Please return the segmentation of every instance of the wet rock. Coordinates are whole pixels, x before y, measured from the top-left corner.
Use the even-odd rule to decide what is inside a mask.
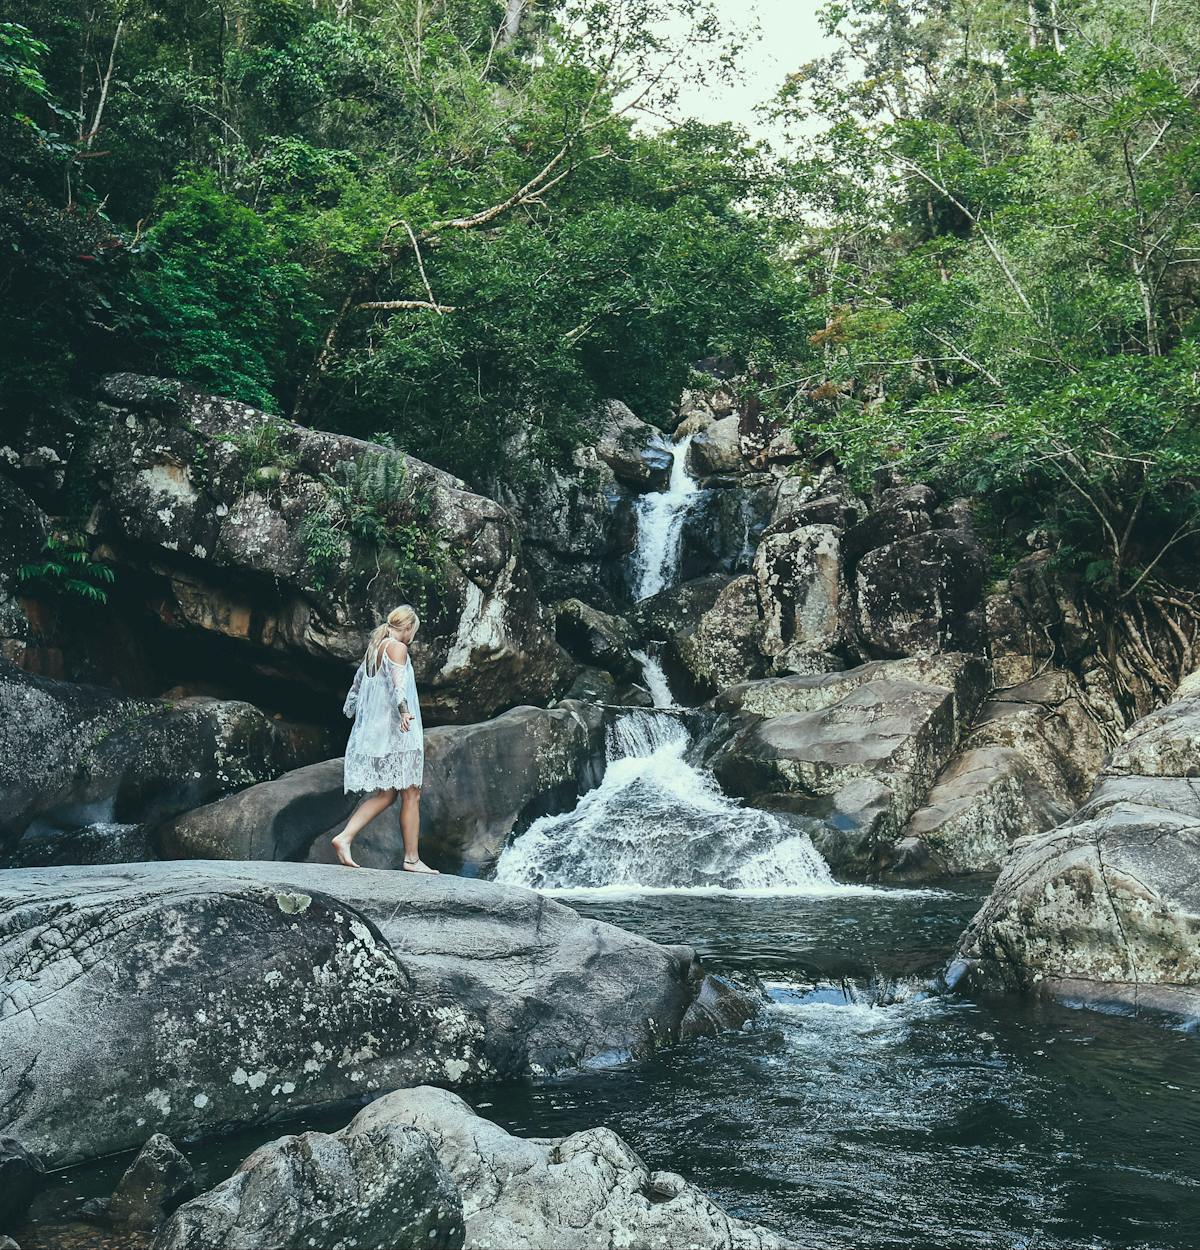
[[[864,870],[877,866],[956,749],[988,687],[983,662],[963,655],[941,655],[930,659],[875,663],[835,674],[767,679],[730,688],[713,702],[713,709],[740,716],[744,725],[716,755],[712,768],[725,790],[760,804],[825,819],[827,831],[814,837],[830,865]]]
[[[194,1180],[192,1167],[166,1135],[159,1133],[149,1139],[121,1178],[107,1206],[107,1217],[111,1222],[135,1229],[149,1230],[158,1228],[170,1214],[192,1191]]]
[[[690,948],[667,948],[590,919],[533,892],[454,877],[429,878],[313,865],[194,862],[11,871],[0,875],[0,1055],[22,1078],[0,1091],[0,1120],[55,1167],[134,1147],[156,1131],[176,1138],[253,1124],[381,1090],[428,1082],[467,1087],[483,1079],[552,1072],[603,1058],[644,1056],[674,1039],[702,981]]]
[[[701,685],[697,690],[696,681],[683,655],[691,649],[691,641],[705,615],[714,608],[722,592],[732,579],[722,575],[715,574],[679,583],[637,604],[631,618],[635,630],[642,639],[653,644],[677,698],[687,703],[707,697],[707,692]]]
[[[747,473],[707,478],[684,518],[681,530],[679,566],[680,580],[688,580],[716,573],[732,574],[750,569],[758,538],[769,519],[776,488],[775,479],[768,474]]]
[[[443,870],[478,875],[490,865],[513,830],[542,814],[563,810],[594,783],[603,764],[603,713],[594,705],[565,701],[553,709],[518,708],[478,725],[436,727],[426,731],[425,783],[421,809],[421,847],[426,861]],[[343,794],[343,760],[335,759],[302,768],[166,822],[156,829],[156,843],[167,857],[233,860],[310,860],[334,863],[328,840],[342,826],[361,796]],[[404,852],[396,804],[365,828],[355,842],[355,859],[368,868],[399,868]]]
[[[636,644],[636,635],[625,618],[605,613],[577,599],[566,599],[554,608],[555,636],[568,653],[580,663],[603,669],[618,677],[631,678],[641,671],[629,652]]]
[[[743,1028],[747,1023],[762,1012],[769,1001],[761,985],[756,983],[750,986],[739,984],[725,977],[710,975],[704,977],[698,988],[697,995],[684,1018],[681,1028],[681,1036],[706,1036]]]
[[[564,701],[572,700],[601,705],[618,702],[616,678],[610,672],[591,666],[582,666],[564,697]]]
[[[670,444],[657,428],[640,419],[620,400],[609,400],[602,406],[599,435],[595,444],[597,456],[611,469],[618,480],[639,490],[662,489],[666,484],[671,462]]]
[[[868,655],[879,658],[932,654],[939,651],[984,651],[984,639],[981,602],[986,570],[985,553],[970,537],[958,531],[930,531],[869,552],[858,564],[856,577],[857,631],[860,644]]]
[[[7,867],[32,867],[65,865],[129,863],[161,858],[145,825],[114,822],[100,822],[89,825],[66,829],[33,826],[0,857],[0,864]]]
[[[1200,888],[1194,866],[1200,853],[1200,802],[1191,776],[1195,766],[1186,746],[1200,731],[1200,698],[1185,690],[1182,696],[1132,727],[1090,799],[1068,824],[1016,843],[992,892],[962,938],[949,978],[960,987],[999,988],[1038,992],[1090,1006],[1120,1006],[1200,1015]]]
[[[9,1236],[0,1236],[0,1250],[20,1250],[19,1244]]]
[[[695,433],[691,445],[691,460],[697,475],[736,473],[745,471],[748,467],[742,457],[739,439],[739,418],[735,415],[729,415],[706,425]]]
[[[352,1246],[360,1250],[396,1250],[400,1247],[456,1250],[464,1245],[462,1199],[452,1176],[435,1154],[429,1137],[421,1130],[375,1116],[366,1123],[364,1111],[339,1133],[311,1132],[280,1138],[255,1150],[229,1179],[180,1208],[155,1239],[154,1250],[243,1250],[247,1247],[320,1247],[326,1250]]]
[[[358,550],[336,529],[315,540],[312,522],[340,499],[334,483],[350,463],[373,480],[389,475],[384,506],[396,523],[440,530],[447,556],[438,574],[414,657],[430,720],[470,721],[524,699],[546,699],[561,682],[561,655],[549,636],[529,578],[513,519],[498,503],[468,491],[460,480],[398,451],[294,424],[231,401],[200,394],[179,383],[122,374],[104,380],[99,411],[107,424],[76,471],[96,484],[100,501],[89,525],[108,550],[130,592],[141,586],[146,605],[167,630],[180,630],[190,647],[207,646],[211,663],[243,668],[261,680],[310,687],[331,704],[341,697],[370,630],[388,609],[415,593],[403,556],[389,548]]]
[[[793,1244],[768,1230],[730,1217],[695,1187],[674,1173],[652,1172],[618,1135],[605,1128],[590,1129],[559,1139],[520,1139],[476,1115],[464,1101],[446,1090],[427,1088],[403,1090],[376,1101],[358,1115],[356,1125],[403,1124],[427,1133],[462,1193],[467,1245],[477,1250],[641,1250],[645,1247],[703,1247],[718,1250],[781,1250]]]
[[[0,1229],[14,1227],[20,1223],[43,1180],[43,1166],[41,1160],[14,1137],[0,1134]]]
[[[594,446],[576,449],[568,465],[545,465],[526,476],[507,475],[491,484],[492,493],[510,510],[520,527],[522,550],[540,594],[548,602],[569,594],[603,606],[612,606],[623,593],[623,568],[634,545],[636,526],[632,492],[620,482]]]
[[[246,703],[191,698],[177,703],[126,698],[102,689],[33,676],[0,659],[0,852],[13,853],[18,839],[37,821],[38,831],[67,830],[96,822],[138,822],[175,814],[329,752],[326,732],[287,726]]]

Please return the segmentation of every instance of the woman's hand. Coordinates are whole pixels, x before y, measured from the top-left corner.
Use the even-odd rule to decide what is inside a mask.
[[[413,719],[411,714],[407,712],[402,712],[400,716],[400,725],[402,732],[408,732],[410,728]]]

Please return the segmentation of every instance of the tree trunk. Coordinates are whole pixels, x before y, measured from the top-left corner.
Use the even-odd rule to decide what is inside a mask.
[[[523,17],[528,6],[530,0],[506,0],[506,9],[505,16],[497,46],[502,47],[508,45],[518,37]]]

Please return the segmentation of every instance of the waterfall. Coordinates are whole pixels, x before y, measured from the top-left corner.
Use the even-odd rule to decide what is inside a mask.
[[[838,885],[799,821],[740,806],[722,793],[711,776],[690,764],[685,757],[690,741],[685,725],[669,714],[633,710],[617,720],[608,733],[608,766],[600,785],[586,794],[572,812],[539,819],[503,851],[496,869],[496,880],[541,889],[700,889],[771,890],[816,893],[855,889]]]
[[[676,702],[661,662],[653,655],[643,650],[631,650],[630,654],[641,666],[646,687],[656,708],[664,708],[676,706]]]
[[[648,598],[674,583],[678,570],[683,524],[700,488],[688,472],[687,461],[692,435],[688,435],[673,445],[670,477],[666,491],[644,494],[637,502],[637,532],[633,560],[633,597],[638,601]]]

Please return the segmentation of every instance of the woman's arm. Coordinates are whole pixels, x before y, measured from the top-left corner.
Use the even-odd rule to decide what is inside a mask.
[[[406,696],[406,676],[408,664],[408,647],[397,640],[390,640],[385,647],[385,652],[393,662],[392,678],[401,717],[401,729],[407,733],[411,720],[411,713]]]

